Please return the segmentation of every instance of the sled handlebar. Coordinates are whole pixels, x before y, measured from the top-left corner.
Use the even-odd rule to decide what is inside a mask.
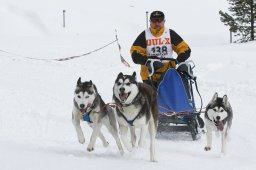
[[[150,77],[154,74],[156,73],[157,75],[158,73],[155,72],[155,69],[153,63],[158,60],[159,61],[160,59],[161,63],[163,61],[174,61],[176,65],[177,64],[178,64],[177,60],[173,58],[163,58],[155,56],[148,56],[148,60],[150,60],[153,62],[150,62],[150,67],[148,68],[149,76]]]
[[[177,60],[173,58],[167,58],[155,57],[156,56],[152,57],[149,56],[148,59],[159,59],[161,61],[173,61],[177,63]]]
[[[183,62],[178,63],[177,59],[173,58],[168,58],[154,57],[156,56],[150,57],[150,56],[147,58],[152,59],[159,59],[161,61],[173,61],[178,65],[182,64],[186,63],[184,64],[189,64],[193,70],[195,67],[195,65],[193,61],[192,60],[188,60]]]

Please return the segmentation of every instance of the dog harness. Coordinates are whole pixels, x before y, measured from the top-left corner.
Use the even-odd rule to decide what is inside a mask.
[[[88,111],[90,112],[85,112],[85,114],[83,114],[83,120],[90,124],[90,123],[94,123],[90,120],[90,114],[92,110]]]
[[[90,111],[88,111],[87,112],[88,108],[86,108],[87,113],[86,111],[85,113],[81,116],[83,116],[83,120],[87,122],[88,124],[93,123],[90,119],[90,114],[94,108],[95,104],[94,104],[96,97],[93,102],[91,107],[89,107],[90,109]]]
[[[140,94],[139,92],[132,102],[128,104],[120,103],[117,105],[118,110],[119,108],[119,113],[125,120],[130,126],[134,126],[133,123],[140,115],[141,111],[136,115],[134,119],[130,120],[127,119],[122,113],[123,107],[127,107],[130,106],[136,102],[139,101],[139,96],[141,96],[141,92]]]
[[[137,115],[134,119],[130,120],[128,120],[122,113],[120,114],[130,126],[134,126],[133,123],[140,115],[140,113],[138,114]]]

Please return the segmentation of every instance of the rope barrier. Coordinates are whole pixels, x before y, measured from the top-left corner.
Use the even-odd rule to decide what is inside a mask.
[[[130,64],[126,61],[122,55],[121,50],[121,46],[118,40],[117,31],[116,29],[115,31],[116,35],[116,39],[101,47],[81,55],[74,56],[63,58],[50,59],[38,58],[29,57],[25,56],[10,52],[4,50],[0,50],[0,52],[6,53],[12,55],[16,57],[24,58],[33,60],[50,61],[64,61],[71,60],[73,59],[82,57],[98,51],[101,50],[114,43],[117,42],[118,47],[121,61],[125,66],[130,67]]]
[[[50,59],[36,58],[23,56],[18,54],[2,50],[0,50],[2,52],[13,55],[14,56],[24,58],[35,60],[51,61],[65,61],[77,58],[88,55],[95,52],[107,47],[108,46],[118,41],[117,40],[117,39],[101,47],[86,53],[81,55],[73,56],[64,58]]]
[[[100,50],[118,41],[116,40],[113,41],[99,48],[94,50],[81,55],[69,57],[64,58],[54,59],[52,60],[59,61],[65,61],[77,58],[88,55],[95,52]]]
[[[50,59],[40,59],[36,58],[28,57],[18,54],[10,52],[4,50],[0,50],[0,52],[4,52],[3,53],[9,54],[16,57],[17,58],[18,57],[19,58],[23,58],[37,60],[52,60]]]
[[[75,56],[68,57],[62,58],[48,59],[40,58],[36,58],[24,56],[14,53],[3,50],[0,50],[0,52],[2,52],[13,55],[13,56],[29,59],[34,60],[51,61],[64,61],[71,60],[73,59],[82,57],[98,51],[116,42],[117,42],[118,47],[121,61],[125,66],[130,67],[130,64],[126,61],[122,55],[121,50],[121,46],[118,40],[117,31],[118,30],[115,30],[116,36],[115,34],[116,39],[101,47],[91,51],[84,54],[79,55]]]

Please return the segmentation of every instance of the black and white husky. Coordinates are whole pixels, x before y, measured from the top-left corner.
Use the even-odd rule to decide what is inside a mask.
[[[94,150],[96,139],[98,136],[102,140],[104,147],[108,146],[108,143],[102,133],[101,130],[102,125],[104,124],[115,139],[120,152],[122,154],[124,153],[118,133],[116,119],[114,111],[110,106],[105,104],[101,97],[98,93],[95,85],[90,81],[81,82],[81,78],[79,78],[77,82],[76,88],[74,94],[74,105],[72,113],[72,121],[77,133],[78,141],[82,144],[86,141],[80,125],[80,120],[86,120],[90,125],[93,129],[92,136],[91,134],[90,142],[87,148],[89,152]]]
[[[218,97],[218,93],[215,93],[212,99],[208,105],[207,104],[205,115],[205,121],[207,133],[207,144],[204,149],[207,151],[211,150],[212,146],[212,131],[216,131],[216,136],[219,136],[219,133],[221,133],[221,153],[225,154],[226,153],[226,149],[227,137],[228,137],[232,122],[233,116],[233,112],[230,103],[229,103],[227,95],[224,95],[222,98]]]
[[[135,128],[141,128],[140,138],[139,142],[139,146],[143,146],[145,142],[146,131],[147,127],[150,135],[150,161],[156,161],[155,156],[155,140],[157,125],[158,112],[158,108],[156,94],[155,90],[150,86],[146,84],[142,83],[138,83],[136,80],[136,74],[134,71],[133,75],[124,75],[120,72],[116,79],[113,89],[113,99],[117,106],[116,109],[120,132],[123,143],[130,152],[133,146],[134,148],[136,141]],[[130,129],[131,135],[131,141],[132,142],[128,141],[127,135],[128,129]]]

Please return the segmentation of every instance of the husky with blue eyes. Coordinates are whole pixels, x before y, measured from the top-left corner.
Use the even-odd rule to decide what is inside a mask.
[[[206,132],[207,138],[207,144],[204,149],[207,151],[211,150],[212,146],[212,132],[215,131],[217,136],[221,135],[221,153],[224,154],[226,153],[226,147],[227,139],[229,136],[229,132],[232,124],[233,114],[232,108],[228,100],[227,94],[222,97],[218,97],[218,93],[215,93],[212,99],[209,103],[206,108],[205,115],[205,122],[207,133]]]
[[[117,120],[119,124],[119,128],[121,136],[122,141],[126,148],[130,151],[132,150],[132,147],[135,147],[136,141],[135,128],[140,128],[141,130],[139,142],[139,146],[142,147],[145,143],[145,138],[147,130],[148,129],[150,136],[150,161],[156,161],[155,156],[155,139],[157,126],[158,114],[158,107],[157,102],[156,91],[150,86],[144,83],[140,83],[136,81],[136,71],[131,75],[125,75],[121,72],[117,77],[113,89],[113,100],[116,104],[116,108]],[[127,133],[129,129],[131,133],[131,143],[128,139]]]
[[[87,121],[89,125],[93,128],[93,131],[90,140],[90,142],[87,148],[89,152],[94,150],[97,137],[101,139],[103,143],[103,146],[107,147],[110,144],[106,140],[101,131],[102,125],[105,125],[116,141],[116,143],[121,154],[123,155],[124,153],[119,136],[118,135],[118,130],[114,110],[110,106],[105,104],[98,92],[96,86],[90,81],[81,82],[81,78],[79,78],[77,82],[76,88],[74,94],[74,104],[72,114],[72,121],[74,126],[76,130],[79,143],[84,144],[85,140],[83,132],[80,125],[80,121]]]

